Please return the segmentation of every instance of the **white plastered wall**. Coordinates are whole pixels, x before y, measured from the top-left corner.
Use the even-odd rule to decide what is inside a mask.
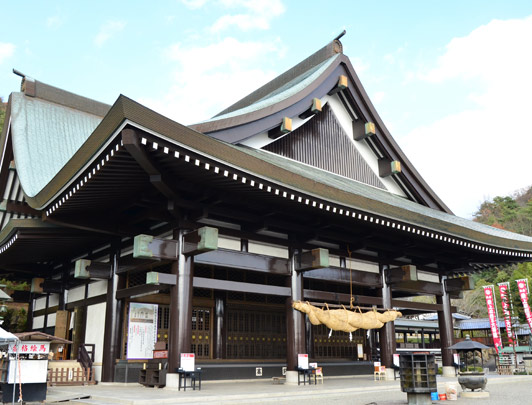
[[[88,296],[89,298],[101,295],[107,293],[107,282],[106,280],[102,280],[89,284]]]
[[[43,327],[44,325],[44,316],[33,317],[33,323],[32,325],[33,329],[39,329]]]
[[[224,249],[232,250],[236,250],[239,251],[241,247],[241,243],[240,239],[236,238],[232,238],[224,236],[220,236],[218,240],[218,247]]]
[[[248,248],[249,253],[261,254],[271,256],[288,259],[288,249],[285,247],[273,245],[264,244],[259,242],[249,241]]]
[[[67,303],[83,300],[85,298],[84,296],[85,290],[85,286],[84,285],[82,286],[76,287],[69,290],[68,295]]]
[[[95,358],[94,367],[95,379],[100,382],[101,378],[103,349],[105,326],[105,321],[104,323],[106,304],[104,303],[97,304],[87,307],[86,329],[85,336],[85,343],[90,344],[95,344]]]

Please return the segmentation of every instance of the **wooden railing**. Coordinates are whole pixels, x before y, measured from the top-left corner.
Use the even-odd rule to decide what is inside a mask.
[[[95,344],[80,344],[78,351],[77,361],[81,364],[83,368],[88,369],[92,369],[92,367],[94,360],[94,356]],[[88,348],[89,350],[86,349]]]
[[[81,368],[57,368],[53,369],[48,369],[48,386],[63,385],[82,385],[95,384],[94,374],[92,368],[87,369]]]

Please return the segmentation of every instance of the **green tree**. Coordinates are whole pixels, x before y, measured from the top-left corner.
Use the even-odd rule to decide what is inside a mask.
[[[7,106],[3,101],[2,97],[0,97],[0,133],[2,132],[4,121],[5,121],[6,107]]]
[[[18,333],[26,331],[27,317],[27,311],[22,308],[8,308],[6,312],[3,315],[2,328],[12,333]]]

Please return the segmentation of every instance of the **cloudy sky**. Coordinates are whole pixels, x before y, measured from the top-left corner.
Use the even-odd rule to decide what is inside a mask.
[[[36,79],[73,92],[111,104],[121,93],[184,124],[194,123],[210,117],[322,47],[345,29],[344,48],[387,127],[427,182],[457,215],[470,218],[482,201],[532,185],[532,172],[529,160],[532,149],[532,4],[529,0],[495,1],[405,1],[221,0],[173,0],[113,2],[94,0],[90,2],[27,0],[22,7],[20,2],[3,2],[0,29],[0,97],[7,98],[10,92],[19,90],[20,78],[11,73],[12,67]]]

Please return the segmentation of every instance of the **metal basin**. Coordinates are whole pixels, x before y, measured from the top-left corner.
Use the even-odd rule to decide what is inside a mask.
[[[458,382],[461,386],[464,391],[467,388],[473,391],[476,389],[484,390],[487,382],[487,378],[485,376],[483,372],[461,372],[458,377]]]

